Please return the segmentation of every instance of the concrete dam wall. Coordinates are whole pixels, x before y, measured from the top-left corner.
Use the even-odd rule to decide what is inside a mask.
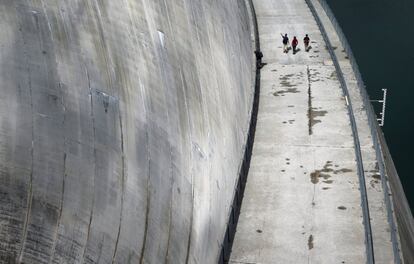
[[[244,0],[50,0],[2,0],[0,4],[0,64],[0,263],[214,263],[218,258],[244,150],[253,97],[254,62],[253,57],[252,29],[247,6]]]

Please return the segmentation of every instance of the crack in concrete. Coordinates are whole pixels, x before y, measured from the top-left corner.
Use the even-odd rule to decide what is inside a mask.
[[[312,130],[312,118],[311,120],[312,112],[312,101],[311,84],[310,71],[309,66],[307,66],[307,70],[308,88],[308,134],[311,135],[312,135],[313,131]]]

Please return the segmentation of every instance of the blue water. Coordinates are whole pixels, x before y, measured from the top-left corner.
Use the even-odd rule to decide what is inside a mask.
[[[327,0],[349,41],[359,66],[369,93],[372,99],[380,99],[382,95],[381,88],[388,88],[388,98],[384,131],[386,138],[412,211],[414,211],[414,177],[411,166],[414,165],[414,42],[414,0]],[[377,113],[381,112],[377,106]]]

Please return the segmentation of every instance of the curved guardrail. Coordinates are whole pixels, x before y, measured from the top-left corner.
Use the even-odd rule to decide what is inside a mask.
[[[311,11],[319,28],[327,47],[328,51],[330,55],[336,70],[341,87],[343,91],[344,96],[349,99],[348,102],[348,108],[353,136],[354,141],[356,158],[357,162],[359,182],[360,186],[361,198],[361,202],[363,217],[363,221],[365,232],[365,239],[367,259],[367,264],[374,264],[375,261],[372,236],[372,232],[370,220],[370,216],[367,193],[364,168],[362,158],[361,148],[359,138],[358,131],[354,114],[352,103],[350,99],[349,92],[342,70],[324,26],[311,0],[305,0]]]
[[[380,172],[385,204],[386,204],[388,220],[391,232],[391,239],[393,247],[394,259],[395,264],[402,264],[400,253],[396,222],[394,218],[393,209],[393,205],[390,197],[390,193],[387,181],[384,159],[378,134],[379,128],[376,116],[360,72],[351,48],[339,24],[336,19],[334,14],[325,0],[318,0],[331,22],[339,38],[344,49],[347,54],[357,81],[358,87],[363,100],[364,105],[366,108],[367,116],[373,143],[376,153],[376,157]],[[311,0],[305,0],[314,16],[321,30],[336,68],[341,80],[341,84],[347,96],[348,90],[339,63],[322,23]],[[375,263],[372,241],[372,234],[369,222],[369,208],[363,208],[365,212],[364,220],[368,234],[366,234],[367,246],[368,263]],[[365,178],[362,166],[362,171],[364,190],[363,207],[367,207],[368,203],[365,184]],[[351,119],[354,119],[351,101],[350,103]],[[361,152],[358,139],[358,148],[357,152]],[[352,125],[356,128],[355,119]],[[357,153],[358,161],[361,157]]]

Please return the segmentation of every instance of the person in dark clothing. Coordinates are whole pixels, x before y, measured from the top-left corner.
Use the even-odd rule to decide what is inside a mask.
[[[307,53],[310,49],[309,42],[310,44],[310,39],[307,33],[306,35],[303,41],[304,41],[305,50]]]
[[[288,53],[289,49],[289,39],[287,35],[288,34],[283,35],[281,34],[283,40],[282,41],[283,45],[283,49],[284,53]]]
[[[256,57],[256,61],[257,69],[261,69],[265,64],[266,66],[266,63],[262,63],[263,53],[259,50],[257,50],[254,52]]]
[[[295,35],[292,41],[293,54],[294,54],[297,52],[297,48],[296,50],[298,43],[298,41]]]

